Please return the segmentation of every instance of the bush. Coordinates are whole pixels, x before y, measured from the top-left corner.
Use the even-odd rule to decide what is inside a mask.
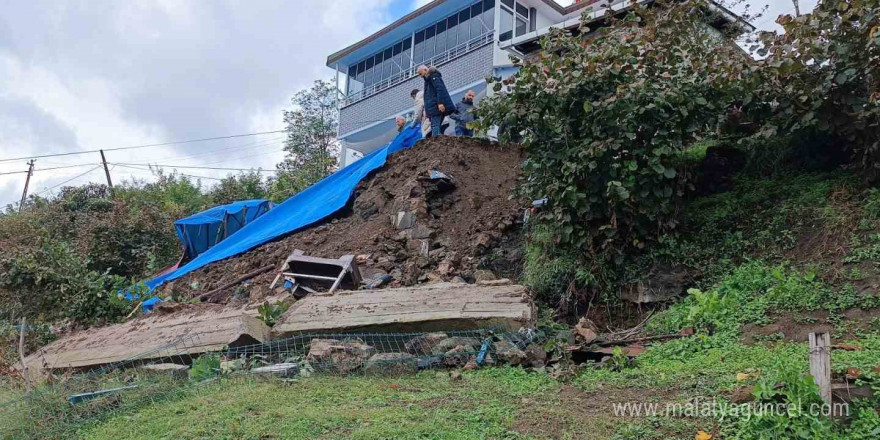
[[[523,166],[528,177],[520,189],[531,198],[549,197],[549,204],[540,220],[558,227],[554,243],[584,254],[594,282],[601,282],[603,266],[609,262],[621,263],[628,252],[640,249],[659,235],[676,227],[679,203],[687,188],[689,171],[686,167],[675,168],[688,146],[716,132],[732,104],[743,95],[739,80],[749,72],[750,60],[743,53],[714,34],[706,24],[704,2],[690,1],[664,8],[636,8],[624,20],[609,19],[611,25],[592,34],[589,29],[581,29],[590,39],[554,30],[542,43],[542,50],[534,60],[523,64],[519,74],[503,82],[512,86],[510,92],[485,100],[480,111],[482,124],[508,127],[502,134],[503,141],[513,133],[522,133],[522,142],[529,155]],[[502,84],[495,81],[494,90],[501,91]]]
[[[876,179],[880,174],[880,62],[880,0],[821,0],[812,13],[796,17],[785,15],[776,20],[785,30],[781,35],[771,32],[762,33],[753,49],[766,58],[758,66],[756,88],[752,98],[747,99],[744,111],[751,114],[752,120],[766,120],[758,136],[773,137],[783,134],[797,134],[802,139],[825,136],[827,149],[852,152],[871,178]]]

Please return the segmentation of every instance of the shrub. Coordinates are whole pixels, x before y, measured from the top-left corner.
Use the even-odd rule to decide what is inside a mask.
[[[542,42],[542,50],[534,60],[522,64],[521,72],[503,82],[512,86],[510,92],[485,100],[480,111],[483,126],[503,126],[502,140],[509,139],[511,133],[520,133],[528,156],[523,165],[528,178],[520,189],[531,198],[549,197],[550,201],[540,220],[558,227],[554,243],[585,254],[594,283],[602,280],[603,264],[622,262],[628,251],[636,250],[677,225],[676,215],[680,200],[687,188],[689,171],[684,167],[675,169],[685,148],[715,132],[732,104],[742,95],[739,80],[750,71],[750,63],[746,55],[709,31],[702,1],[690,1],[664,8],[647,9],[635,6],[633,12],[620,21],[609,17],[610,25],[597,32],[582,28],[583,37],[553,30]],[[503,83],[495,82],[494,89],[500,92]]]

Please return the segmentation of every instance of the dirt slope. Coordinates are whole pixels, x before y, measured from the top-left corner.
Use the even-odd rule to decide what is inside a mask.
[[[387,272],[394,279],[386,285],[397,286],[433,281],[448,281],[458,276],[471,281],[477,269],[491,268],[500,276],[515,276],[520,266],[521,253],[517,245],[525,204],[511,197],[519,175],[521,151],[512,145],[503,147],[481,140],[443,137],[438,139],[422,141],[412,148],[391,156],[386,165],[361,183],[350,206],[332,220],[259,247],[249,252],[205,267],[163,287],[164,292],[185,298],[213,290],[247,273],[270,264],[279,264],[296,248],[312,256],[337,258],[345,254],[361,255],[359,265],[365,278]],[[246,289],[235,292],[236,300],[258,301],[270,294],[269,288],[275,273],[268,273],[253,279]],[[213,301],[228,302],[233,295],[231,290]],[[450,178],[430,179],[431,170],[441,172]]]

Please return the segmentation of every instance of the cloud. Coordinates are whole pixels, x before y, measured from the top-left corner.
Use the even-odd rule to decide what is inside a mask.
[[[27,133],[46,132],[17,139],[16,146],[0,142],[0,158],[19,156],[22,151],[49,153],[209,137],[282,128],[281,111],[295,92],[310,85],[316,79],[333,77],[325,64],[327,55],[355,42],[396,18],[387,11],[391,0],[288,0],[184,2],[163,0],[65,2],[34,0],[6,4],[0,20],[0,96],[15,100],[17,107],[2,108],[7,125],[13,123],[8,113],[14,113],[16,126],[29,127]],[[204,156],[212,148],[251,144],[262,139],[198,144],[113,154],[119,161],[142,162],[171,157],[188,157],[179,164],[198,165],[214,162],[226,167],[271,166],[282,157],[280,140],[259,150],[244,150],[239,154]],[[35,176],[38,185],[50,186],[84,170]],[[21,168],[22,164],[0,164],[0,172]],[[56,159],[64,163],[82,163],[83,158]],[[125,178],[127,170],[114,171]],[[241,155],[246,158],[221,162]],[[222,176],[224,172],[202,174]]]

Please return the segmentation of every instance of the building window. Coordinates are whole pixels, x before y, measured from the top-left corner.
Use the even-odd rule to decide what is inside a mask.
[[[458,15],[454,14],[447,19],[447,48],[450,49],[455,48],[457,44],[457,36],[458,28],[457,30],[458,22]]]
[[[511,10],[506,7],[502,6],[501,11],[499,35],[499,41],[506,41],[510,40],[513,36],[513,22],[514,16]],[[506,2],[502,0],[502,4]]]
[[[532,11],[528,8],[514,0],[501,0],[501,21],[499,33],[499,41],[507,41],[514,37],[524,35],[530,31],[530,18]]]

